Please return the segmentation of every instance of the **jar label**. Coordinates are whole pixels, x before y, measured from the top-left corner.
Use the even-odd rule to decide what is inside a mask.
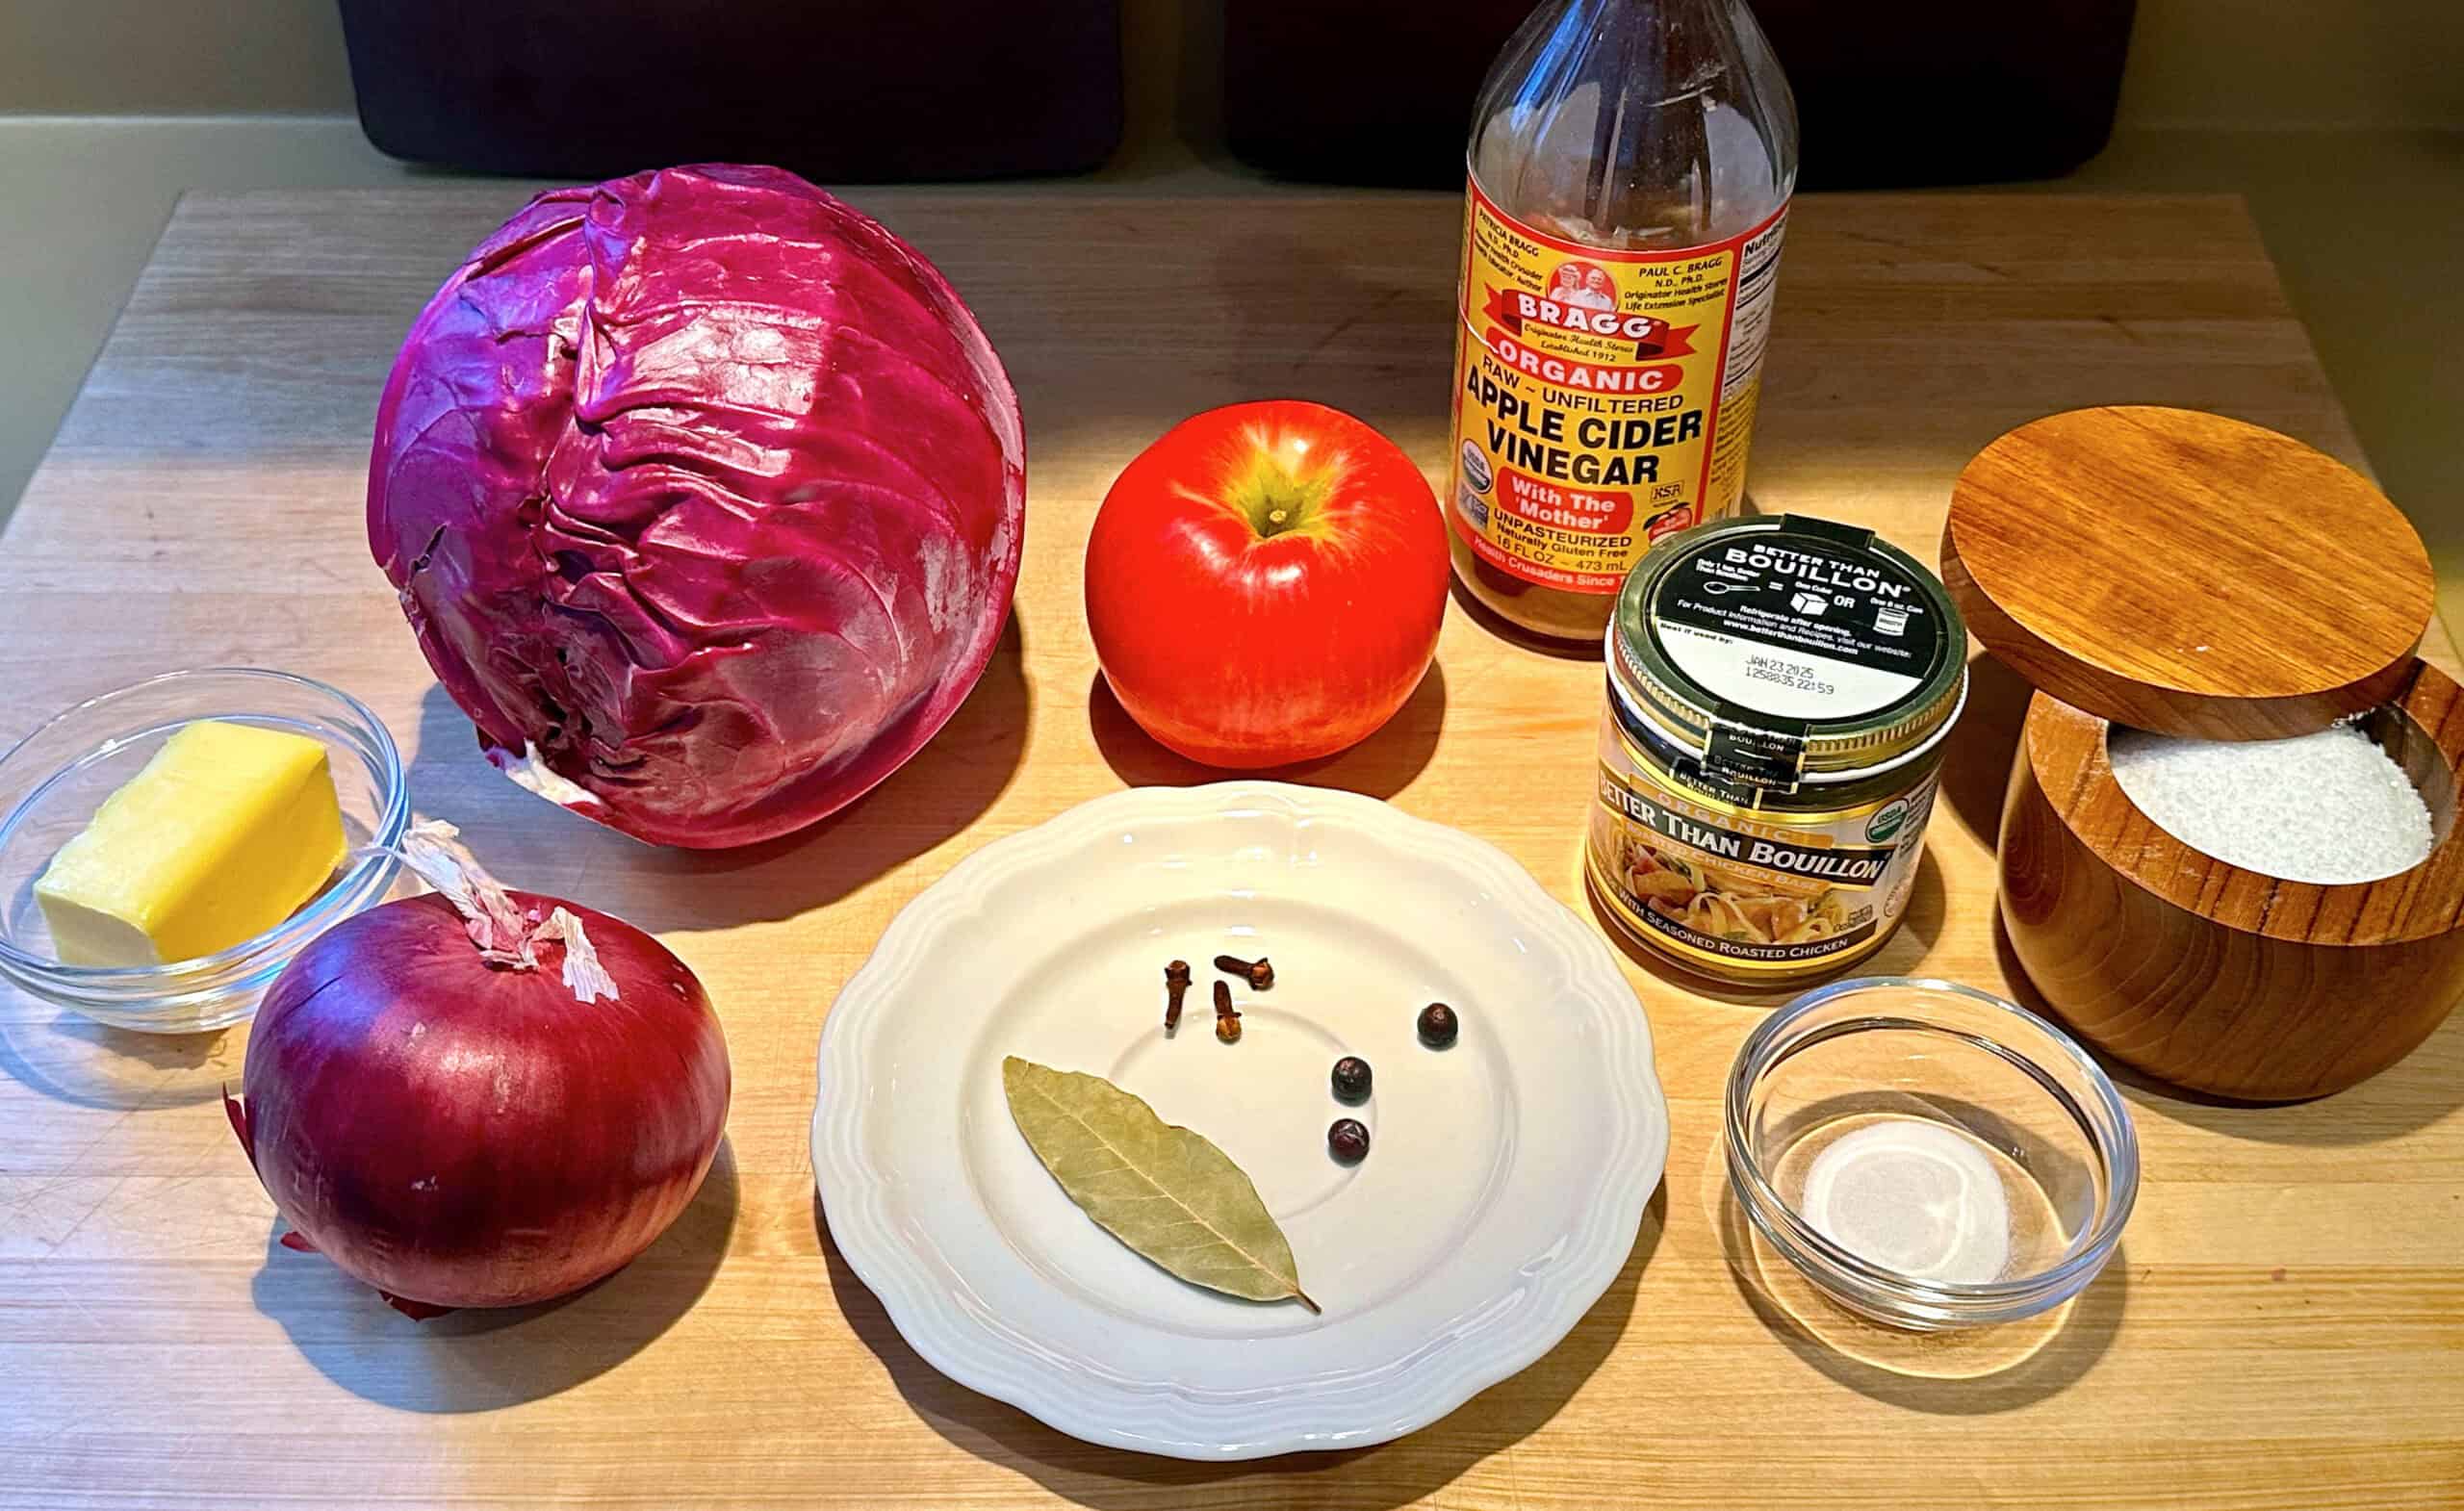
[[[1807,728],[1805,722],[1764,718],[1747,721],[1715,717],[1702,757],[1679,762],[1679,775],[1719,795],[1751,805],[1755,791],[1793,792],[1802,781]]]
[[[1609,594],[1659,536],[1734,512],[1742,489],[1786,211],[1727,241],[1670,251],[1617,251],[1565,240],[1506,217],[1469,181],[1454,389],[1449,520],[1482,562],[1527,581],[1571,591]]]
[[[1586,849],[1593,879],[1627,928],[1682,961],[1732,979],[1752,979],[1758,966],[1790,976],[1862,955],[1896,926],[1908,903],[1937,786],[1931,774],[1902,795],[1828,812],[1785,813],[1741,808],[1708,794],[1693,793],[1632,760],[1612,733],[1604,736],[1599,791]]]
[[[1789,515],[1774,529],[1721,536],[1681,552],[1651,597],[1649,628],[1668,661],[1716,699],[1784,719],[1848,720],[1887,707],[1917,691],[1941,658],[1946,630],[1922,582],[1871,547],[1872,534]]]

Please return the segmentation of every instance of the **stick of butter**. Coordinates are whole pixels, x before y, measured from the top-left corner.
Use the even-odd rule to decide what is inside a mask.
[[[279,923],[321,889],[344,858],[345,842],[326,748],[307,736],[233,723],[198,721],[177,730],[136,777],[107,799],[86,828],[60,850],[35,886],[58,960],[67,963],[105,966],[158,964],[194,959],[241,943]]]

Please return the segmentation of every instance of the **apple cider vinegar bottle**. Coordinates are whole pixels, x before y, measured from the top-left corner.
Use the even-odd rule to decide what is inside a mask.
[[[1734,513],[1740,501],[1798,147],[1794,100],[1768,44],[1742,0],[1545,0],[1504,48],[1479,93],[1470,139],[1450,484],[1446,500],[1455,573],[1475,598],[1522,629],[1551,639],[1600,641],[1626,575],[1658,536]]]

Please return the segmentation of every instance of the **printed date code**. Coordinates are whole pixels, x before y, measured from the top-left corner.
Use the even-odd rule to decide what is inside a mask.
[[[1810,668],[1759,655],[1751,655],[1745,661],[1745,674],[1748,679],[1821,695],[1835,694],[1836,686],[1814,674]]]

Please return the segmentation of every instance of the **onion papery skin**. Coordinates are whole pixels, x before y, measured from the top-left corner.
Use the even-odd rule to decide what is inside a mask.
[[[519,891],[510,894],[534,922],[561,906],[580,919],[620,996],[581,1003],[560,978],[564,945],[542,942],[536,971],[485,963],[454,908],[433,893],[389,903],[345,921],[303,949],[268,992],[252,1029],[244,1064],[242,1131],[259,1176],[284,1219],[345,1271],[393,1296],[443,1308],[515,1306],[560,1296],[612,1273],[645,1250],[687,1206],[708,1171],[724,1130],[732,1081],[722,1029],[699,982],[674,954],[639,928],[571,903]]]

